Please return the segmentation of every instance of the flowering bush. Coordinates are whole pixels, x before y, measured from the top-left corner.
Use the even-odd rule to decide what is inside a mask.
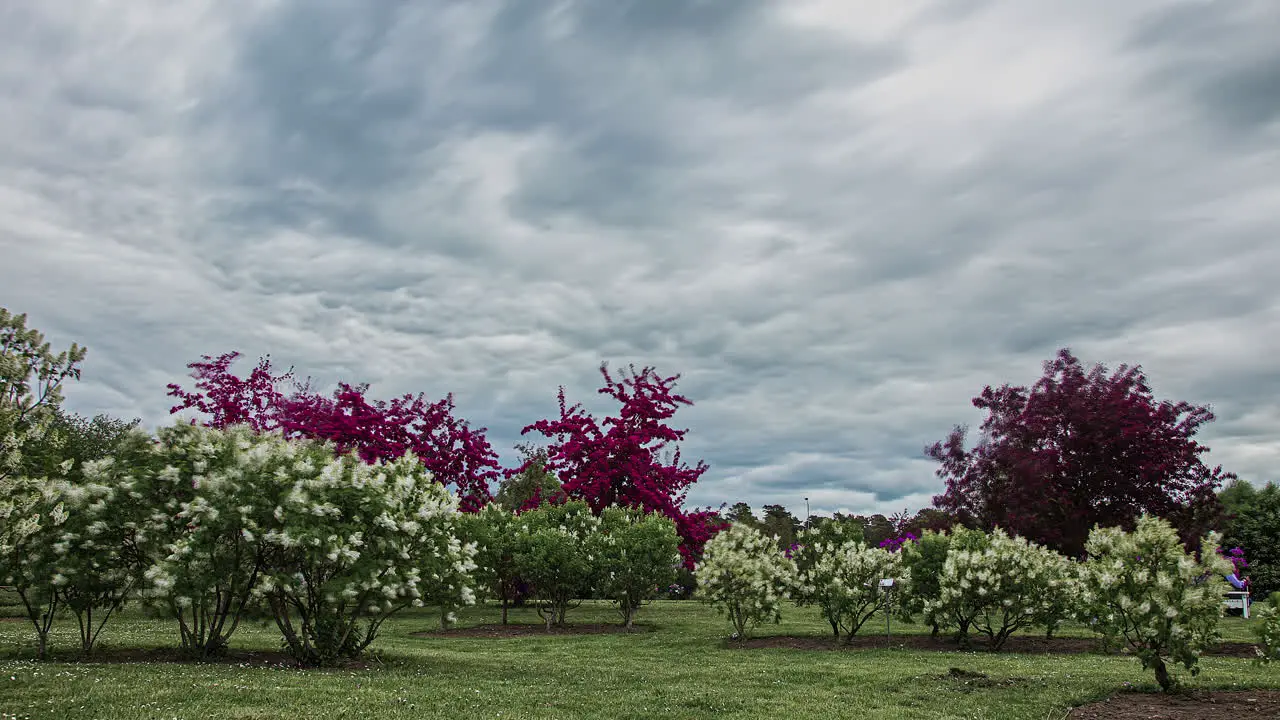
[[[861,542],[847,542],[822,554],[814,565],[799,572],[799,599],[801,603],[818,606],[838,639],[843,634],[848,643],[865,622],[882,608],[885,591],[880,588],[879,581],[886,578],[901,579],[903,572],[899,556],[881,547],[872,548]]]
[[[353,454],[334,456],[332,445],[309,441],[294,441],[277,446],[291,461],[271,475],[267,494],[274,499],[273,524],[263,535],[272,557],[256,591],[265,597],[290,653],[303,664],[329,664],[357,655],[373,641],[381,624],[392,614],[409,605],[423,606],[425,597],[454,596],[463,604],[474,601],[470,578],[475,548],[460,541],[457,530],[458,499],[436,482],[411,451],[389,463],[366,464]]]
[[[1174,528],[1165,520],[1143,515],[1129,534],[1118,528],[1094,528],[1086,545],[1088,556],[1083,575],[1083,603],[1109,641],[1122,638],[1140,658],[1144,669],[1152,668],[1162,689],[1169,691],[1176,683],[1167,670],[1166,658],[1181,664],[1196,675],[1199,652],[1217,641],[1222,594],[1228,589],[1223,577],[1230,572],[1230,563],[1217,553],[1217,537],[1212,534],[1203,540],[1199,560],[1185,551]]]
[[[260,575],[266,568],[269,551],[264,532],[276,523],[270,512],[275,503],[271,491],[274,474],[287,471],[292,456],[288,444],[278,436],[257,434],[247,425],[220,430],[184,424],[160,429],[150,453],[120,459],[95,470],[101,475],[132,474],[129,491],[119,497],[112,511],[137,527],[136,546],[144,569],[141,596],[145,602],[159,607],[178,622],[181,649],[200,657],[220,654],[237,628]]]
[[[938,599],[926,602],[926,612],[934,617],[942,618],[957,628],[959,640],[967,645],[969,628],[973,628],[987,635],[991,649],[998,651],[1014,632],[1055,614],[1054,599],[1069,595],[1070,561],[1053,551],[996,529],[983,539],[967,538],[951,547],[939,578],[940,591]]]
[[[597,591],[617,604],[626,627],[632,627],[635,613],[642,604],[655,596],[660,586],[670,584],[675,577],[675,568],[684,564],[679,551],[680,539],[674,523],[663,515],[634,510],[610,507],[601,514],[601,531],[591,536],[589,544],[591,554],[595,557],[598,576]]]
[[[799,533],[796,540],[784,554],[795,562],[798,571],[803,572],[813,567],[824,556],[834,552],[848,543],[862,542],[864,537],[861,523],[822,518]]]
[[[755,626],[768,619],[779,622],[782,602],[789,598],[796,585],[796,564],[779,551],[773,539],[744,524],[738,523],[719,533],[706,544],[703,557],[695,571],[699,595],[714,607],[727,615],[734,628],[734,638],[746,639]]]
[[[62,492],[63,486],[53,481],[20,477],[0,478],[0,584],[11,586],[18,595],[37,634],[39,659],[47,657],[48,637],[61,599],[54,584],[56,556],[48,550],[61,539],[63,525],[67,522],[68,514]]]
[[[1280,591],[1271,594],[1265,603],[1259,603],[1260,607],[1256,611],[1256,623],[1254,631],[1259,643],[1255,648],[1259,662],[1266,664],[1275,661],[1280,661]]]
[[[584,501],[573,501],[560,505],[546,504],[519,516],[513,543],[513,556],[517,574],[531,586],[532,595],[538,602],[537,609],[549,631],[553,624],[564,625],[566,612],[577,606],[576,600],[590,595],[598,572],[598,561],[592,551],[592,536],[599,531],[600,521]]]

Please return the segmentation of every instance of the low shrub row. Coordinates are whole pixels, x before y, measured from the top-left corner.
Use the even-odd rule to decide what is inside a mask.
[[[549,624],[562,621],[577,598],[596,594],[616,601],[628,626],[641,604],[674,579],[674,568],[681,562],[675,525],[665,517],[609,507],[597,518],[583,502],[544,507],[518,516],[493,505],[476,514],[458,513],[458,502],[411,453],[390,462],[366,463],[354,454],[335,455],[333,445],[234,427],[224,430],[185,424],[161,429],[156,437],[132,431],[108,459],[85,464],[82,481],[22,477],[9,480],[0,510],[0,584],[13,586],[37,634],[40,657],[46,657],[51,626],[62,608],[77,618],[82,653],[90,654],[107,621],[127,602],[138,602],[173,619],[182,650],[201,657],[223,653],[241,621],[255,611],[271,617],[281,632],[282,644],[300,663],[325,666],[358,655],[373,641],[385,619],[407,606],[440,605],[444,612],[475,602],[477,589],[508,601],[519,586],[531,593]]]
[[[790,553],[779,552],[776,541],[741,523],[711,539],[696,573],[701,596],[729,617],[735,638],[745,638],[760,622],[778,621],[785,600],[818,607],[837,638],[851,639],[876,612],[921,617],[937,631],[948,629],[965,648],[974,632],[986,636],[989,649],[999,650],[1013,633],[1031,627],[1043,627],[1049,636],[1066,619],[1088,623],[1109,642],[1128,645],[1166,690],[1174,685],[1168,664],[1179,663],[1196,674],[1199,653],[1219,640],[1218,625],[1230,562],[1219,553],[1215,535],[1204,538],[1199,554],[1188,553],[1167,521],[1143,516],[1131,533],[1117,528],[1095,528],[1088,539],[1086,561],[1078,562],[998,529],[990,533],[960,528],[947,535],[930,532],[896,550],[868,546],[857,537],[840,538],[841,526],[836,523],[805,532]],[[1280,628],[1280,610],[1263,608],[1258,626],[1261,659],[1275,659]]]

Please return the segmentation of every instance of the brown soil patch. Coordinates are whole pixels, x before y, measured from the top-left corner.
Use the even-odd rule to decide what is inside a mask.
[[[1222,720],[1232,718],[1280,718],[1280,691],[1274,690],[1198,692],[1192,694],[1122,693],[1106,700],[1074,708],[1067,716],[1067,720]]]
[[[477,626],[416,632],[410,635],[418,637],[497,638],[556,635],[585,635],[622,633],[627,634],[650,632],[655,628],[651,626],[638,624],[631,628],[615,624],[580,624],[561,626],[554,626],[549,630],[542,624],[486,624]]]
[[[829,637],[805,636],[771,636],[752,638],[742,643],[729,642],[727,646],[741,648],[780,648],[814,650],[854,650],[890,648],[937,651],[956,651],[961,649],[949,636],[911,635],[858,635],[848,644],[835,641]],[[1092,638],[1069,637],[1015,636],[1006,641],[1000,652],[1028,654],[1105,654],[1100,640]],[[1252,658],[1256,656],[1253,643],[1225,642],[1205,652],[1204,656]],[[972,638],[970,649],[974,651],[988,651],[984,638]],[[1113,650],[1108,654],[1120,654],[1120,650]]]

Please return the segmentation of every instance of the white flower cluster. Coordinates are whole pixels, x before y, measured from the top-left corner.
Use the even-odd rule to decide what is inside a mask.
[[[780,621],[781,604],[790,598],[797,585],[796,565],[778,549],[775,540],[744,524],[738,523],[714,536],[705,546],[702,560],[695,570],[698,595],[728,616],[738,638],[746,638],[755,626],[766,620]]]
[[[1159,683],[1167,689],[1171,682],[1165,668],[1165,659],[1170,657],[1195,673],[1199,653],[1218,640],[1218,621],[1222,613],[1222,597],[1227,587],[1223,577],[1232,571],[1230,563],[1217,552],[1217,537],[1212,534],[1202,541],[1198,559],[1185,551],[1174,528],[1164,519],[1142,516],[1132,533],[1116,528],[1095,528],[1085,545],[1088,556],[1082,576],[1081,606],[1099,630],[1111,638],[1123,638],[1142,660],[1144,668],[1154,667]]]
[[[901,565],[899,555],[882,548],[869,546],[862,542],[845,542],[839,545],[822,544],[814,546],[818,553],[815,564],[800,571],[799,598],[802,603],[816,605],[831,626],[834,634],[851,639],[866,621],[879,611],[890,608],[885,596],[896,598],[891,590],[880,586],[881,579],[894,579],[895,585],[907,582],[907,573]]]
[[[1052,550],[1010,535],[998,528],[987,535],[968,533],[969,541],[954,544],[948,553],[939,578],[939,596],[924,603],[925,614],[957,628],[963,640],[971,628],[981,631],[990,638],[992,649],[998,649],[1016,630],[1035,624],[1042,624],[1055,612],[1061,612],[1061,600],[1074,592],[1075,575],[1071,561]]]

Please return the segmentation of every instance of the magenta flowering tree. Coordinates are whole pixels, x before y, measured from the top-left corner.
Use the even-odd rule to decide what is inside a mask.
[[[1091,527],[1134,527],[1135,519],[1144,513],[1168,519],[1179,529],[1184,543],[1194,544],[1213,525],[1221,509],[1213,491],[1232,474],[1205,465],[1200,456],[1208,450],[1193,439],[1199,428],[1215,418],[1207,406],[1156,400],[1140,367],[1122,365],[1112,374],[1099,364],[1088,370],[1065,348],[1045,364],[1043,377],[1031,388],[1007,385],[985,388],[972,404],[987,413],[979,443],[971,449],[965,447],[965,428],[957,427],[946,439],[925,450],[940,466],[936,474],[946,481],[946,490],[933,503],[968,525],[990,530],[997,527],[1073,556],[1081,556]]]
[[[188,392],[176,384],[169,385],[169,394],[181,402],[170,409],[173,413],[192,408],[206,415],[205,425],[221,428],[244,423],[260,432],[281,431],[286,437],[332,441],[339,455],[353,450],[366,462],[391,461],[411,450],[441,484],[455,486],[463,511],[475,511],[490,500],[489,482],[498,479],[500,466],[482,428],[474,428],[454,415],[455,406],[452,394],[437,402],[428,402],[423,394],[409,394],[387,401],[368,399],[368,385],[340,384],[329,398],[311,390],[309,384],[294,383],[293,392],[285,393],[280,386],[293,378],[292,372],[273,374],[269,358],[263,358],[246,378],[237,377],[229,369],[240,353],[232,352],[190,364],[197,389]]]
[[[634,367],[616,381],[605,363],[600,368],[605,384],[598,392],[615,399],[621,406],[617,414],[600,421],[577,405],[568,406],[563,386],[559,392],[560,418],[540,420],[523,428],[522,435],[534,431],[552,439],[547,448],[546,468],[560,477],[563,492],[570,498],[584,500],[597,514],[610,505],[639,508],[662,514],[673,521],[681,538],[680,550],[687,566],[692,568],[701,555],[703,544],[726,524],[711,510],[685,511],[682,507],[689,487],[709,468],[703,461],[692,467],[682,462],[679,448],[665,458],[659,454],[685,437],[687,429],[674,429],[667,423],[681,405],[692,406],[691,400],[673,391],[679,376],[661,377],[649,366],[637,372]]]

